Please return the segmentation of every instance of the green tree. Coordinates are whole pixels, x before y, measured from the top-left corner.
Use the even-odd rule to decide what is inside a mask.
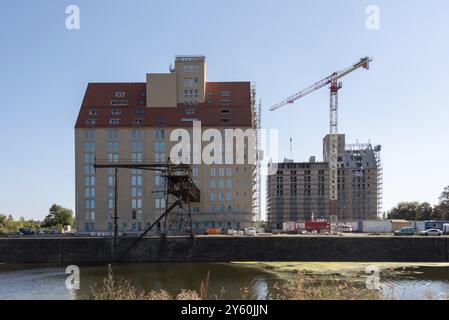
[[[422,208],[420,203],[418,202],[401,202],[394,208],[388,212],[388,219],[395,219],[416,220],[419,216],[420,212],[421,208]]]
[[[430,203],[426,202],[422,203],[421,203],[418,208],[418,212],[416,214],[416,220],[419,221],[423,221],[430,220],[432,219],[433,209],[432,205]]]
[[[449,220],[449,186],[445,187],[439,199],[439,203],[434,209],[434,215],[433,219],[436,220]]]
[[[59,205],[54,204],[49,208],[49,213],[44,220],[42,224],[42,227],[48,228],[57,227],[59,228],[64,226],[67,225],[73,226],[74,222],[73,212],[71,209],[65,208]]]

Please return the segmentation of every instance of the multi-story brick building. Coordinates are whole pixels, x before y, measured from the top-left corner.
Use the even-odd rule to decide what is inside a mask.
[[[324,162],[316,162],[314,156],[307,162],[299,163],[288,161],[276,164],[277,172],[267,178],[267,200],[268,222],[269,227],[273,229],[282,229],[284,222],[297,222],[308,221],[312,219],[330,219],[329,212],[329,168],[328,157],[329,135],[323,139],[323,156]],[[377,219],[381,207],[382,185],[382,170],[380,162],[380,146],[374,147],[370,144],[363,144],[345,145],[345,135],[338,135],[338,220],[343,221],[370,219]]]
[[[221,133],[226,129],[253,129],[255,124],[254,106],[255,94],[249,82],[207,82],[206,77],[206,65],[204,56],[178,56],[169,73],[161,74],[149,73],[144,83],[89,83],[84,97],[75,128],[76,180],[76,213],[77,231],[82,232],[111,233],[113,228],[114,194],[114,178],[113,169],[95,169],[94,164],[100,162],[123,163],[143,162],[148,163],[166,162],[176,141],[171,141],[170,136],[175,129],[183,128],[192,133],[193,122],[200,121],[203,129],[216,128]],[[191,166],[194,181],[201,191],[201,203],[192,205],[193,230],[198,232],[211,227],[234,228],[239,229],[253,225],[253,184],[254,164],[248,161],[243,164],[198,163]],[[141,231],[163,213],[166,207],[164,191],[164,178],[154,172],[135,170],[121,170],[118,179],[118,193],[119,231],[129,233]],[[200,141],[199,145],[191,144],[192,149],[204,148],[210,141]],[[245,144],[247,149],[253,145]]]

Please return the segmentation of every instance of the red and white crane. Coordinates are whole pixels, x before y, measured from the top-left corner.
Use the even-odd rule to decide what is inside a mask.
[[[337,215],[338,199],[337,179],[338,175],[338,95],[338,91],[342,88],[342,84],[338,80],[356,70],[360,68],[369,69],[369,65],[372,59],[368,57],[365,57],[351,66],[340,71],[336,72],[301,91],[274,105],[270,109],[270,111],[274,111],[288,104],[292,104],[299,99],[325,86],[329,85],[330,91],[330,142],[328,159],[329,163],[330,195],[329,209],[331,218]]]

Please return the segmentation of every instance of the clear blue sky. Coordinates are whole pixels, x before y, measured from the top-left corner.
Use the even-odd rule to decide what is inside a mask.
[[[449,185],[448,147],[449,93],[449,5],[449,1],[359,1],[263,1],[259,0],[231,1],[178,1],[120,0],[71,1],[51,0],[0,2],[0,87],[1,92],[0,127],[0,212],[31,218],[43,218],[52,202],[74,208],[74,123],[88,82],[145,81],[145,72],[166,72],[175,54],[205,54],[208,62],[208,79],[212,81],[250,80],[257,84],[258,97],[264,102],[264,127],[279,128],[281,156],[289,156],[290,118],[294,143],[294,160],[305,160],[311,155],[321,156],[321,140],[328,131],[328,89],[323,89],[306,98],[301,102],[274,113],[268,113],[268,106],[366,55],[372,56],[374,60],[371,71],[358,71],[345,78],[340,97],[340,132],[347,133],[347,142],[370,141],[383,145],[385,208],[390,208],[399,201],[416,200],[435,203],[444,186]],[[65,7],[70,4],[79,5],[81,12],[81,30],[71,32],[65,28]],[[378,5],[381,11],[380,31],[371,31],[365,28],[365,9],[368,4]]]

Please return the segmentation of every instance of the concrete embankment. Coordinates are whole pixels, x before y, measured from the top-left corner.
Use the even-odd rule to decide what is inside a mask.
[[[371,236],[362,237],[314,236],[289,236],[243,237],[227,237],[223,236],[211,237],[200,236],[192,239],[183,237],[168,237],[163,241],[159,238],[145,238],[138,242],[120,261],[157,262],[197,262],[262,261],[311,261],[372,262],[448,262],[448,237],[393,237]],[[25,237],[16,239],[0,239],[0,262],[9,263],[94,263],[113,262],[118,260],[135,239],[125,238],[119,240],[118,247],[114,247],[113,239],[107,238],[82,238],[78,237],[50,238],[29,238]]]

